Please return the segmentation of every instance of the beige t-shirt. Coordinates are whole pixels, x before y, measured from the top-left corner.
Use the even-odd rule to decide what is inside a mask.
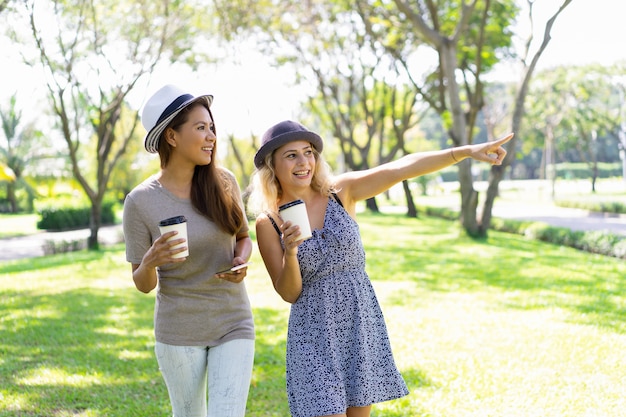
[[[215,278],[214,273],[232,266],[236,237],[225,232],[194,209],[189,199],[180,199],[161,186],[155,177],[150,177],[130,192],[124,202],[123,226],[126,245],[126,259],[132,264],[140,264],[145,253],[160,235],[158,224],[160,220],[181,215],[187,218],[189,257],[183,263],[167,264],[157,268],[158,280],[154,315],[155,335],[157,341],[167,344],[183,346],[214,346],[236,339],[254,339],[254,327],[250,304],[244,282],[234,283]],[[234,176],[229,172],[233,184],[231,188],[239,194],[238,198],[243,208],[239,187]],[[241,231],[249,230],[246,222]]]

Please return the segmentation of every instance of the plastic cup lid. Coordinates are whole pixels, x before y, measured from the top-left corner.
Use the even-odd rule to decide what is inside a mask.
[[[295,200],[280,206],[278,210],[281,211],[300,204],[304,204],[304,201],[300,199],[296,200]]]
[[[186,222],[186,220],[185,216],[181,215],[162,220],[159,222],[159,226],[164,227],[162,226],[167,226]]]

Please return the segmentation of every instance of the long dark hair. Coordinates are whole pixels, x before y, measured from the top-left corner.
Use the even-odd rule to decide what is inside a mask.
[[[191,204],[201,214],[218,225],[223,230],[231,234],[237,233],[244,223],[244,214],[237,198],[239,193],[233,189],[237,184],[225,169],[219,166],[217,162],[217,140],[213,149],[211,164],[205,165],[196,165],[194,172],[191,190]],[[161,168],[166,167],[169,161],[172,149],[170,144],[164,139],[167,128],[171,128],[177,131],[181,125],[187,122],[191,110],[197,105],[205,106],[213,120],[208,101],[204,97],[186,106],[170,123],[164,130],[159,139],[158,151],[161,162]],[[212,129],[216,133],[214,123]]]

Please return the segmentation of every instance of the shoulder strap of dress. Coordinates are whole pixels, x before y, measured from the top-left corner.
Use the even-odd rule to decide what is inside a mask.
[[[332,194],[334,198],[343,209],[343,205],[337,194],[334,192],[332,192]]]
[[[265,211],[266,216],[268,217],[279,236],[282,236],[282,234],[276,222],[270,214],[269,212]]]

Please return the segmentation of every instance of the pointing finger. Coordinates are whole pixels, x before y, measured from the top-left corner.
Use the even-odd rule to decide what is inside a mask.
[[[514,133],[510,133],[505,136],[498,139],[491,143],[498,146],[500,146],[512,139],[514,135]]]

